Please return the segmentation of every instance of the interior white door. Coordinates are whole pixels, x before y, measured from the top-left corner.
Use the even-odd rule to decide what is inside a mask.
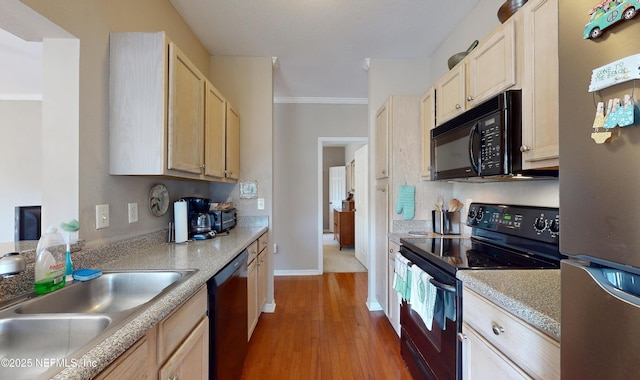
[[[355,215],[355,254],[357,259],[368,269],[368,252],[369,248],[368,243],[368,209],[367,205],[368,201],[368,145],[366,145],[355,152],[354,177],[354,185]]]
[[[346,166],[329,167],[329,203],[328,207],[329,217],[329,231],[334,233],[334,207],[339,209],[343,206],[341,202],[346,198]]]

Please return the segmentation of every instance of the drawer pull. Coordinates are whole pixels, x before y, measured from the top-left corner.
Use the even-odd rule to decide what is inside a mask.
[[[504,333],[504,328],[495,324],[492,324],[492,330],[495,335],[502,335],[500,334]]]

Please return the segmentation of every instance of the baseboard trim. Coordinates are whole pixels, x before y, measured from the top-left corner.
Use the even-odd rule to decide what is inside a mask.
[[[269,313],[274,313],[276,308],[276,303],[274,302],[272,303],[265,303],[262,309],[262,312]]]
[[[315,269],[311,269],[313,270],[275,270],[274,272],[274,276],[305,276],[322,275],[322,273]]]
[[[383,310],[381,305],[376,301],[372,302],[368,301],[366,303],[369,311],[376,311]]]

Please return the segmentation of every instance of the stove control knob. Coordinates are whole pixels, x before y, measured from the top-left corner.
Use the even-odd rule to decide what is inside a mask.
[[[468,215],[468,219],[473,220],[475,218],[476,214],[476,213],[475,209],[470,209]]]
[[[549,228],[550,232],[551,232],[554,234],[558,234],[560,229],[560,225],[558,220],[553,220],[550,225]]]
[[[484,211],[481,207],[477,212],[475,216],[475,220],[478,222],[480,222],[482,220],[484,213]]]
[[[536,230],[536,232],[540,232],[544,231],[547,226],[547,223],[544,217],[537,217],[534,223],[534,230]]]

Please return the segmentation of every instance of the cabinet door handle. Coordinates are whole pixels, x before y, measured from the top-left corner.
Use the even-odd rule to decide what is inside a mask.
[[[462,333],[458,333],[457,336],[458,341],[462,342],[466,340],[467,339],[466,335]]]
[[[467,97],[467,101],[473,101],[474,99],[474,97],[470,95]]]
[[[386,170],[382,170],[382,172],[381,170],[382,174],[386,174]]]
[[[459,110],[460,109],[463,107],[459,104],[456,104],[455,107],[455,109]]]
[[[501,335],[503,332],[504,334],[504,328],[496,324],[492,324],[492,330],[495,335]]]
[[[527,152],[531,150],[531,147],[530,147],[526,145],[522,145],[520,148],[520,150],[522,153]]]

